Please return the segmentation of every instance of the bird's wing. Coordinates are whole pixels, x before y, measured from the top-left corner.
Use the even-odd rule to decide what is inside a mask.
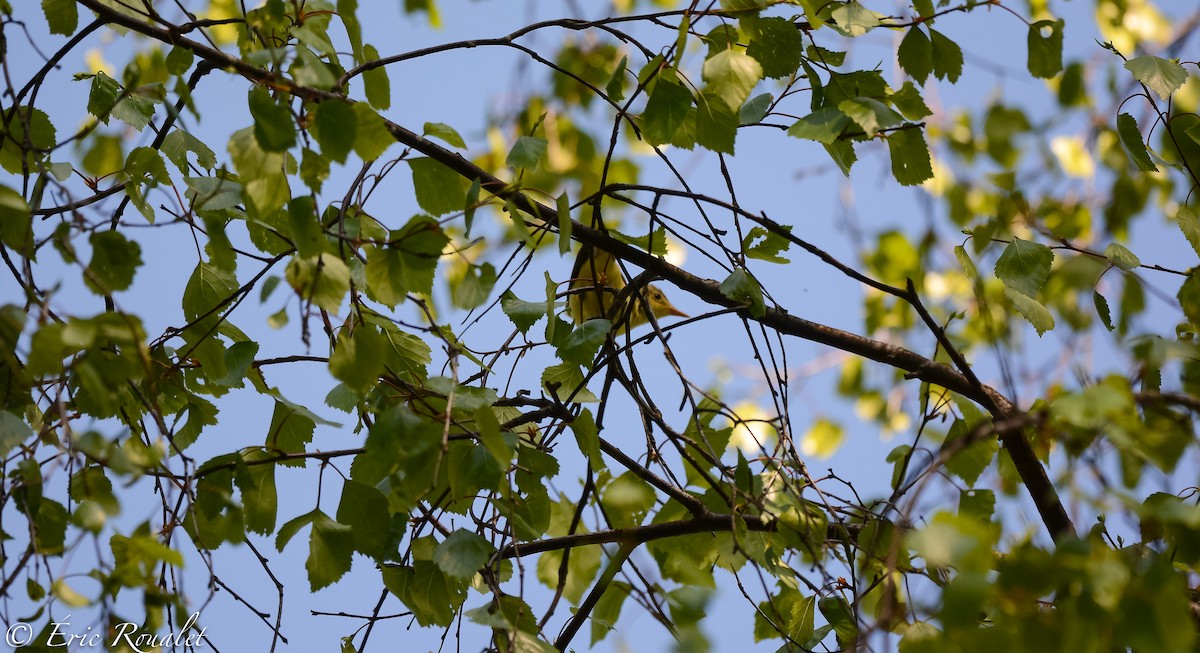
[[[578,287],[594,286],[601,287],[608,287],[618,291],[626,285],[626,281],[616,260],[612,255],[604,251],[595,249],[589,245],[583,245],[576,258],[572,273],[572,282]],[[590,284],[577,283],[581,281],[594,281]]]
[[[626,285],[626,281],[615,258],[606,252],[584,245],[580,249],[573,268],[570,286],[572,293],[568,302],[572,317],[577,324],[587,320],[606,316],[616,301],[620,290]]]

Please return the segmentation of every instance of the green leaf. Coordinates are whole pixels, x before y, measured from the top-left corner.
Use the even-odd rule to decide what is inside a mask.
[[[12,449],[33,435],[33,429],[19,417],[6,410],[0,410],[0,456],[6,456]]]
[[[67,584],[66,580],[60,577],[54,580],[51,584],[50,592],[56,599],[67,607],[76,608],[84,607],[90,605],[92,601],[72,588]],[[19,648],[26,648],[22,646]]]
[[[99,295],[107,295],[117,291],[126,290],[131,285],[137,269],[142,264],[141,249],[137,242],[129,241],[119,231],[100,231],[92,234],[89,240],[92,250],[92,259],[84,273],[84,280],[89,289]]]
[[[243,202],[243,188],[240,183],[219,177],[183,177],[187,188],[184,195],[192,204],[192,209],[196,211],[216,212],[236,207]]]
[[[305,526],[311,524],[318,511],[313,511],[298,516],[290,520],[280,527],[276,535],[276,547],[277,551],[282,552],[293,537]]]
[[[296,126],[288,107],[273,98],[263,86],[253,86],[249,94],[249,108],[254,121],[254,134],[259,145],[265,152],[284,152],[295,144]]]
[[[648,142],[655,145],[669,142],[683,123],[693,101],[692,93],[677,80],[675,73],[671,71],[663,71],[655,81],[642,115],[643,133]]]
[[[609,234],[618,241],[637,247],[656,256],[665,256],[667,252],[666,239],[665,237],[666,233],[664,228],[660,226],[649,233],[645,235],[637,236],[631,236],[612,229],[609,230]]]
[[[456,148],[465,149],[466,145],[462,137],[454,128],[447,124],[438,122],[425,122],[423,128],[423,135],[427,137],[432,137],[437,138]]]
[[[366,104],[360,102],[353,105],[357,128],[355,132],[354,151],[364,161],[373,161],[380,158],[395,141],[383,118]]]
[[[323,253],[317,256],[307,258],[293,257],[286,270],[286,277],[289,284],[304,300],[312,302],[325,311],[336,314],[350,287],[350,272],[345,263],[335,255],[328,253]]]
[[[0,166],[15,175],[27,175],[45,159],[44,153],[54,149],[57,143],[56,130],[45,111],[24,106],[7,108],[2,117],[7,121],[0,131],[5,137],[0,144]],[[114,136],[97,136],[92,139],[95,145],[84,158],[84,167],[89,169],[89,164],[102,170],[99,174],[107,174],[121,169],[121,140]]]
[[[88,112],[107,125],[112,110],[120,98],[122,91],[120,84],[103,72],[98,72],[92,79],[87,106]]]
[[[746,125],[757,124],[764,118],[769,110],[774,99],[772,94],[768,93],[762,93],[747,101],[740,109],[738,115],[738,121],[739,125]]]
[[[906,473],[909,460],[911,459],[913,448],[908,445],[899,445],[891,450],[886,457],[886,462],[893,464],[893,469],[890,487],[894,490],[899,489],[900,485],[905,479],[903,475]]]
[[[177,75],[181,75],[189,70],[194,60],[194,55],[192,51],[184,47],[174,46],[170,51],[165,58],[165,62],[167,70],[170,74]]]
[[[387,354],[385,368],[408,382],[423,382],[427,375],[427,367],[431,360],[431,351],[429,345],[415,335],[402,331],[392,323],[381,320],[382,324],[377,324],[382,330],[385,340]]]
[[[211,403],[195,395],[188,395],[186,403],[187,421],[181,427],[176,430],[173,442],[173,449],[181,452],[185,450],[198,439],[205,426],[211,426],[217,424],[218,409]]]
[[[561,402],[573,401],[581,403],[590,403],[598,401],[596,397],[584,384],[584,376],[577,365],[565,362],[546,368],[543,373],[541,379],[543,387]]]
[[[50,29],[50,33],[68,36],[74,33],[78,23],[78,10],[76,4],[73,0],[42,0],[42,7]]]
[[[1188,75],[1185,69],[1176,60],[1169,60],[1150,55],[1144,55],[1126,61],[1125,66],[1139,82],[1145,85],[1159,95],[1161,99],[1167,100],[1171,94],[1180,88],[1187,79]]]
[[[1177,294],[1183,313],[1192,324],[1200,324],[1200,268],[1191,269]]]
[[[803,437],[802,444],[802,450],[806,455],[815,456],[823,460],[832,457],[841,447],[846,438],[845,430],[840,424],[825,418],[820,418],[814,421]]]
[[[238,288],[237,279],[231,272],[217,268],[202,261],[195,269],[186,286],[182,298],[182,307],[186,318],[191,322],[203,316],[210,316],[216,308],[229,300]]]
[[[328,100],[310,108],[310,130],[325,156],[340,163],[344,163],[355,145],[357,134],[357,114],[349,103],[337,100]]]
[[[521,333],[526,333],[539,320],[546,315],[546,302],[528,302],[520,299],[510,291],[506,291],[501,301],[502,310],[510,319]]]
[[[186,131],[177,127],[170,132],[164,140],[160,151],[185,175],[189,175],[191,171],[187,160],[187,152],[196,153],[196,162],[201,168],[212,169],[216,162],[215,154],[205,143]],[[236,186],[240,189],[240,183]]]
[[[1110,332],[1114,330],[1114,326],[1112,322],[1110,309],[1106,298],[1097,291],[1093,291],[1093,298],[1094,304],[1097,314],[1105,328]]]
[[[833,10],[830,15],[833,20],[841,31],[848,36],[855,37],[861,36],[881,24],[881,15],[865,7],[855,0],[851,0]]]
[[[360,394],[364,394],[378,383],[378,379],[384,370],[385,340],[374,326],[367,324],[359,324],[354,330],[353,334],[349,334],[347,329],[343,329],[338,335],[337,344],[329,360],[329,368],[332,375]]]
[[[284,453],[301,453],[311,441],[315,428],[315,421],[310,413],[293,404],[284,401],[276,400],[273,413],[266,440],[266,447]],[[304,466],[304,460],[283,462],[279,464],[293,466]]]
[[[411,291],[426,295],[431,295],[435,270],[443,250],[450,240],[437,221],[428,216],[418,215],[409,220],[404,227],[389,234],[389,244],[404,252],[405,281]]]
[[[964,61],[961,47],[956,43],[934,29],[930,28],[930,38],[933,49],[933,65],[934,75],[939,79],[945,79],[954,84],[961,75]]]
[[[556,199],[556,208],[558,232],[558,242],[560,255],[568,254],[571,250],[572,246],[572,242],[573,222],[570,213],[570,201],[567,193],[563,192]]]
[[[306,562],[311,591],[316,591],[334,583],[350,570],[354,545],[354,540],[351,527],[335,522],[322,512],[317,511],[312,520],[312,531],[310,537],[309,556]]]
[[[625,472],[614,479],[603,490],[599,497],[606,513],[611,516],[613,528],[631,528],[641,523],[654,505],[656,500],[653,488],[630,472]]]
[[[61,503],[44,496],[39,502],[36,514],[31,521],[35,531],[35,536],[32,543],[34,552],[43,555],[61,555],[65,549],[65,537],[69,514],[66,508]]]
[[[1085,69],[1083,63],[1078,60],[1067,65],[1061,77],[1058,81],[1057,99],[1061,107],[1067,108],[1087,106],[1091,101],[1085,77]]]
[[[683,56],[686,51],[687,42],[691,24],[691,19],[690,15],[685,13],[676,29],[677,34],[675,44],[673,49],[675,62],[674,67],[677,71]]]
[[[599,436],[592,412],[588,409],[584,409],[570,424],[580,450],[587,458],[589,463],[594,471],[600,471],[606,469],[599,446]]]
[[[913,25],[901,42],[897,51],[898,63],[919,84],[923,85],[934,68],[933,55],[933,47],[931,42],[919,25]]]
[[[453,622],[456,612],[466,598],[466,591],[463,583],[448,577],[435,563],[425,560],[416,560],[412,566],[385,565],[382,571],[384,586],[411,610],[418,623],[423,626],[449,627]]]
[[[501,426],[493,408],[489,406],[481,406],[475,412],[475,420],[478,428],[480,441],[502,469],[507,469],[511,463],[514,453],[515,436],[511,439],[501,432]]]
[[[546,154],[548,143],[547,139],[538,137],[522,136],[517,139],[507,156],[505,164],[511,167],[532,170],[537,167]]]
[[[708,86],[706,90],[723,99],[730,110],[736,112],[748,98],[751,91],[763,76],[763,67],[755,58],[743,52],[730,48],[707,58],[703,64],[702,77]]]
[[[838,103],[838,108],[860,126],[868,137],[872,137],[881,129],[897,125],[902,122],[901,116],[881,101],[867,97],[855,97]]]
[[[721,292],[725,297],[738,304],[748,307],[750,314],[756,317],[762,317],[766,310],[761,288],[757,281],[743,268],[737,268],[721,284],[719,288]]]
[[[365,95],[371,106],[380,111],[385,111],[390,108],[391,94],[390,82],[386,66],[377,66],[377,67],[364,71],[363,75]],[[363,57],[365,61],[374,61],[380,58],[377,49],[368,43],[363,49]]]
[[[837,165],[844,175],[848,176],[853,164],[857,161],[857,156],[853,148],[853,144],[848,140],[835,140],[834,142],[823,144],[826,150]]]
[[[482,183],[479,178],[475,178],[471,182],[466,194],[464,216],[464,236],[469,238],[476,210],[486,202],[480,202],[480,197],[482,189]]]
[[[995,268],[996,275],[1003,281],[1006,286],[1030,298],[1036,297],[1049,274],[1054,258],[1053,252],[1047,246],[1014,237],[997,261]]]
[[[396,248],[367,246],[365,271],[367,282],[367,294],[371,298],[393,308],[405,300],[408,290],[407,280],[408,272],[403,253]]]
[[[278,505],[274,463],[244,464],[272,458],[273,454],[259,449],[251,449],[242,453],[243,464],[238,465],[234,478],[242,497],[243,510],[245,526],[248,531],[268,535],[274,531],[276,522]]]
[[[820,63],[830,67],[840,67],[845,63],[846,52],[829,50],[815,45],[810,44],[807,48],[806,54],[808,59],[816,63]],[[816,77],[815,72],[808,66],[807,62],[802,62],[806,73],[811,80]],[[820,89],[819,79],[815,79],[814,84],[817,88],[813,89],[819,93]]]
[[[470,264],[463,278],[454,289],[452,296],[452,303],[459,308],[472,309],[486,302],[489,297],[497,279],[497,273],[492,263],[485,263],[481,265]]]
[[[734,154],[734,147],[737,129],[740,121],[736,112],[728,107],[724,101],[706,90],[699,98],[696,109],[696,141],[700,146],[715,152]]]
[[[299,196],[290,201],[287,208],[288,226],[289,235],[298,255],[305,258],[318,256],[329,249],[328,241],[323,228],[320,216],[318,216],[315,200],[312,196]]]
[[[910,186],[920,184],[933,176],[930,154],[922,130],[914,127],[895,131],[889,134],[887,140],[891,161],[893,175],[902,186]]]
[[[23,197],[14,190],[5,186],[0,186],[0,242],[26,257],[33,258],[34,250],[32,216],[30,208]]]
[[[1106,258],[1113,264],[1125,271],[1131,271],[1141,266],[1140,260],[1136,255],[1119,243],[1113,242],[1107,246],[1104,253]]]
[[[733,25],[726,23],[715,27],[706,34],[703,39],[707,48],[706,53],[706,57],[710,57],[730,48],[738,47],[739,39],[740,34],[738,28]],[[682,41],[676,41],[678,45]],[[684,27],[683,22],[680,27]],[[673,69],[677,70],[678,66]]]
[[[127,181],[124,190],[131,202],[152,225],[155,217],[154,211],[145,198],[146,189],[157,187],[159,183],[170,185],[171,181],[161,154],[151,147],[139,147],[130,151],[125,161],[124,170]],[[215,236],[209,233],[210,244]]]
[[[563,361],[589,367],[608,333],[612,330],[612,323],[605,319],[591,319],[580,325],[572,331],[557,349],[557,353]]]
[[[591,616],[591,645],[593,646],[605,638],[609,632],[615,632],[621,609],[626,598],[633,593],[633,587],[622,581],[613,581],[596,603]]]
[[[782,264],[790,262],[787,258],[779,255],[791,246],[791,241],[780,234],[771,232],[764,228],[755,226],[751,229],[743,240],[742,245],[743,251],[747,257]],[[790,226],[783,227],[790,232]]]
[[[259,145],[254,133],[254,128],[250,127],[235,132],[229,142],[228,149],[240,180],[243,184],[247,201],[247,207],[254,216],[264,216],[283,206],[291,196],[284,168],[284,156],[280,153],[265,152]]]
[[[126,158],[124,169],[125,174],[131,183],[138,184],[149,184],[154,185],[160,183],[169,185],[171,180],[163,159],[160,153],[149,147],[140,147],[132,149]]]
[[[1053,77],[1063,70],[1062,62],[1063,34],[1064,20],[1058,20],[1044,20],[1033,23],[1029,26],[1027,39],[1028,51],[1028,69],[1034,77],[1048,79]],[[1050,30],[1049,35],[1043,36],[1042,30]]]
[[[788,129],[788,135],[798,138],[813,140],[828,145],[834,142],[850,122],[850,118],[842,111],[833,107],[824,107],[799,120]]]
[[[777,17],[768,17],[755,22],[756,32],[746,49],[746,53],[760,63],[763,76],[770,78],[787,78],[797,72],[805,49],[801,31],[788,19]]]
[[[411,170],[417,201],[421,208],[435,216],[463,210],[467,187],[467,181],[459,175],[436,160],[429,158],[416,158],[408,161]]]
[[[817,603],[821,612],[833,628],[840,646],[845,649],[855,650],[859,631],[854,616],[846,599],[840,596],[832,596],[832,597],[820,599]]]
[[[436,547],[433,553],[433,562],[449,576],[465,580],[469,580],[483,567],[494,552],[492,545],[483,536],[458,528]]]
[[[361,24],[357,17],[358,7],[357,0],[337,0],[336,10],[338,15],[341,19],[349,38],[351,49],[354,54],[357,63],[362,63],[364,59],[361,30]],[[329,23],[324,23],[326,31]]]
[[[564,551],[547,552],[540,555],[537,562],[537,578],[548,588],[558,588],[560,579],[560,570],[565,571],[562,588],[563,596],[574,605],[578,605],[584,593],[591,587],[601,564],[601,547],[593,546],[585,546],[571,549],[569,557],[564,560]],[[569,521],[573,513],[573,504],[565,499],[555,503],[554,521]],[[551,652],[557,651],[553,647],[549,647]],[[552,524],[553,533],[557,524]],[[566,535],[564,523],[563,534]]]
[[[959,497],[959,515],[984,522],[990,522],[995,511],[996,498],[994,491],[983,489],[973,489],[969,490],[961,490]]]
[[[913,121],[932,115],[932,111],[928,108],[915,85],[910,81],[906,81],[900,90],[892,94],[889,99],[905,118]]]
[[[382,559],[388,554],[389,526],[391,518],[386,497],[375,487],[349,479],[344,483],[336,517],[338,523],[349,526],[353,536],[355,550],[376,559]]]
[[[1040,303],[1034,299],[1011,287],[1007,287],[1004,294],[1013,304],[1025,319],[1031,323],[1039,335],[1044,335],[1045,332],[1054,328],[1055,321],[1051,313]]]
[[[605,92],[611,101],[615,103],[622,102],[625,97],[624,90],[628,59],[627,55],[622,57],[605,87]]]
[[[720,4],[722,9],[729,12],[739,12],[743,11],[752,12],[765,8],[767,4],[767,0],[721,0]]]
[[[142,90],[135,89],[123,98],[113,107],[111,115],[138,131],[142,130],[150,121],[154,113],[154,105],[162,99]],[[156,87],[161,93],[161,85]]]
[[[974,263],[970,258],[963,246],[959,245],[954,248],[955,255],[960,265],[969,279],[976,279],[978,276],[978,272]]]
[[[300,168],[300,177],[304,184],[319,194],[325,180],[329,177],[330,169],[329,159],[320,153],[304,147]]]
[[[1176,215],[1176,219],[1180,229],[1183,233],[1195,252],[1200,256],[1200,217],[1194,209],[1186,205],[1181,205]]]
[[[1127,113],[1121,113],[1117,119],[1117,126],[1118,134],[1123,145],[1129,154],[1132,161],[1139,170],[1145,172],[1157,172],[1158,168],[1151,159],[1146,146],[1134,117]]]

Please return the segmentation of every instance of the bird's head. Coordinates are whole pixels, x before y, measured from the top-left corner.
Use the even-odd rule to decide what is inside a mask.
[[[657,320],[669,316],[690,317],[672,305],[662,290],[653,284],[648,284],[641,291],[642,298],[632,302],[628,323],[629,328],[647,324],[649,320],[644,312],[646,305]]]
[[[663,318],[669,316],[675,316],[685,318],[689,316],[672,305],[663,291],[659,288],[652,284],[648,284],[642,292],[651,311],[656,318]]]

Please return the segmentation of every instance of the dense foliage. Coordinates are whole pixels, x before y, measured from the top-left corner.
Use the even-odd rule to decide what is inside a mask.
[[[407,0],[385,18],[354,0],[153,3],[140,0],[0,2],[4,70],[0,120],[0,457],[0,615],[35,627],[33,649],[55,650],[54,624],[75,613],[71,632],[178,632],[189,620],[227,650],[270,648],[332,624],[345,652],[409,647],[512,651],[584,649],[624,631],[640,610],[683,651],[702,651],[724,636],[707,616],[720,596],[744,605],[718,626],[779,651],[1188,651],[1196,649],[1200,515],[1195,417],[1200,408],[1200,199],[1200,126],[1194,8],[1125,0],[1061,3],[1048,0],[747,0],[536,3],[555,17],[457,42],[433,30],[489,3]],[[617,257],[633,296],[652,281],[692,316],[625,329],[613,315],[575,324],[566,309],[571,263],[581,244]],[[487,84],[502,76],[497,51],[520,63],[511,98],[488,107]],[[468,123],[438,115],[472,91]],[[321,611],[287,612],[310,589]],[[1000,38],[1000,64],[975,53]],[[878,198],[845,199],[865,183]],[[207,608],[232,604],[217,626]]]

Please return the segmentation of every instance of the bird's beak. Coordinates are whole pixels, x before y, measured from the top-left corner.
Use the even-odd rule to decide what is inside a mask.
[[[673,306],[671,306],[668,311],[669,315],[675,316],[683,318],[691,317],[689,315],[676,308]]]

